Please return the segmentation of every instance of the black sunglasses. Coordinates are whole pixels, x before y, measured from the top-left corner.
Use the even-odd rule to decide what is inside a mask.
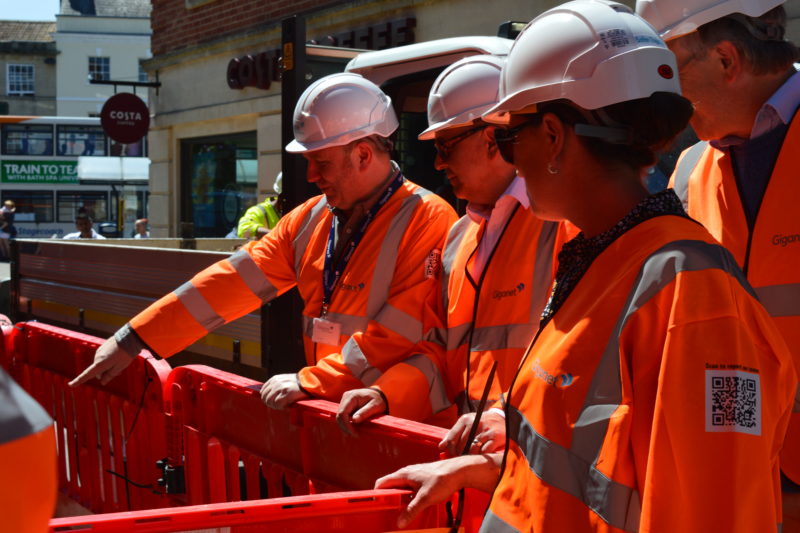
[[[481,125],[470,129],[444,141],[437,139],[434,140],[434,144],[435,148],[439,154],[439,157],[443,160],[447,160],[450,156],[454,147],[462,141],[472,134],[485,128],[485,125]]]
[[[499,151],[504,160],[510,164],[514,165],[514,145],[518,143],[518,135],[522,130],[533,123],[534,119],[530,119],[518,125],[510,128],[496,128],[494,134],[496,143]]]

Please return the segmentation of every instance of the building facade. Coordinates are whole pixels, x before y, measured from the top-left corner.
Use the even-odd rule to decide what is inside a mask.
[[[55,22],[0,21],[0,114],[11,115],[54,115],[56,111],[56,72],[57,52],[55,42],[52,35],[55,30]]]
[[[147,77],[140,63],[150,57],[150,0],[62,0],[60,12],[56,17],[55,45],[59,52],[56,71],[57,99],[57,114],[61,116],[85,117],[98,115],[108,97],[114,94],[114,86],[90,84],[90,77],[99,80],[140,81]],[[130,92],[130,88],[122,85],[117,90]],[[146,91],[139,91],[140,95],[147,99]]]
[[[281,116],[292,111],[292,106],[282,107],[279,65],[281,41],[281,20],[294,14],[304,18],[307,39],[318,44],[361,49],[377,49],[449,37],[473,35],[497,35],[499,25],[508,20],[525,21],[562,2],[550,0],[370,0],[335,1],[309,0],[264,2],[260,0],[152,0],[152,59],[145,62],[145,70],[162,84],[158,91],[150,90],[150,108],[153,115],[149,136],[150,174],[149,218],[154,237],[218,237],[227,234],[246,207],[273,193],[274,178],[281,169]],[[343,56],[309,66],[308,81],[343,67],[348,57]],[[790,32],[800,35],[800,0],[789,0]]]

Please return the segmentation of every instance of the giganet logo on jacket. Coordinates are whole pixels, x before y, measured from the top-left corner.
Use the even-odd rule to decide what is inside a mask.
[[[540,362],[538,359],[533,362],[532,369],[535,377],[542,380],[549,385],[560,388],[565,388],[571,385],[573,381],[573,377],[571,373],[553,374],[550,373],[542,367]]]

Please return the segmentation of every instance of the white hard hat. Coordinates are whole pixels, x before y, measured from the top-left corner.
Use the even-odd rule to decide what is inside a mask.
[[[667,40],[673,39],[692,32],[702,25],[735,13],[739,13],[752,17],[759,17],[771,9],[783,4],[786,0],[636,0],[636,12],[654,26],[662,39]]]
[[[528,24],[514,42],[502,72],[498,104],[484,115],[484,121],[506,123],[509,113],[531,108],[529,112],[535,112],[535,104],[561,99],[565,99],[585,109],[593,110],[620,102],[648,97],[655,92],[664,91],[680,94],[675,56],[647,23],[622,4],[603,0],[575,0],[546,11]]]
[[[353,73],[339,73],[324,77],[311,84],[300,97],[294,110],[293,125],[295,139],[285,147],[288,152],[307,152],[335,146],[345,145],[355,140],[376,134],[387,138],[398,126],[398,120],[392,107],[390,98],[377,86],[360,75]]]
[[[282,190],[282,171],[280,171],[277,175],[274,182],[273,187],[274,192],[278,194],[281,194]]]
[[[427,112],[429,127],[418,136],[420,140],[432,139],[437,131],[449,128],[468,125],[481,117],[484,112],[496,104],[498,100],[498,89],[501,70],[505,60],[496,56],[483,54],[468,57],[455,62],[443,71],[434,82],[429,93]]]

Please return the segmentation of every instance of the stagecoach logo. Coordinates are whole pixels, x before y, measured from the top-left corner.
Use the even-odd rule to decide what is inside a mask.
[[[31,160],[4,161],[0,166],[0,180],[4,183],[78,183],[77,166],[77,161],[53,161]]]
[[[571,373],[551,374],[541,366],[539,360],[535,360],[533,364],[532,369],[535,377],[554,387],[563,388],[569,387],[573,382],[573,377]]]

